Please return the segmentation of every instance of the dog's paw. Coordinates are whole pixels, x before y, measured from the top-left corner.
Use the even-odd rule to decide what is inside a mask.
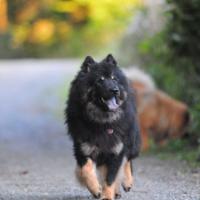
[[[120,199],[121,198],[121,194],[119,193],[115,193],[115,199]]]
[[[131,187],[129,187],[123,186],[123,188],[125,192],[129,192],[131,189]]]
[[[133,176],[127,176],[129,177],[125,177],[122,183],[122,186],[125,192],[129,192],[131,189],[133,185]]]
[[[114,200],[115,196],[115,189],[114,185],[110,186],[107,185],[103,188],[102,195],[101,199],[104,200]]]
[[[101,200],[114,200],[114,198],[106,197],[102,197]]]
[[[102,192],[102,188],[100,185],[97,189],[96,187],[94,191],[94,188],[92,191],[90,188],[90,191],[94,198],[99,199],[100,199]]]
[[[122,186],[125,192],[129,192],[131,190],[132,186],[132,181],[124,181],[122,184]]]
[[[101,195],[101,192],[100,192],[96,194],[93,194],[93,197],[96,199],[100,199]]]

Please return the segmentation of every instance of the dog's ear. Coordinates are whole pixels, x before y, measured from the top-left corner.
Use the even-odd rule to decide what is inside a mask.
[[[82,71],[86,73],[91,71],[90,70],[91,65],[95,64],[95,63],[94,59],[90,56],[87,56],[82,64],[81,69]]]
[[[113,54],[108,54],[107,56],[103,61],[110,64],[115,65],[117,65],[117,61],[115,59],[112,55]]]

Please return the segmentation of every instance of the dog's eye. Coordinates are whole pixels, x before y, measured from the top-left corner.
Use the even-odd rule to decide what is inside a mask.
[[[112,75],[111,78],[113,80],[116,78]]]
[[[100,76],[102,77],[99,79],[104,80],[105,80],[105,77],[104,76]]]

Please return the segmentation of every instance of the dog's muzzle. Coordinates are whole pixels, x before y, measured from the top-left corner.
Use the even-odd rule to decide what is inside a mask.
[[[120,92],[118,87],[114,87],[110,89],[109,88],[109,93],[111,94],[109,98],[106,99],[102,97],[101,99],[104,104],[106,104],[107,108],[108,106],[109,111],[113,111],[117,110],[120,105],[119,100],[119,98]]]

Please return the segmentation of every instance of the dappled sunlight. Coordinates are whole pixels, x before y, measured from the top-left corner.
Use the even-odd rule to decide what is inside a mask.
[[[31,32],[29,36],[29,40],[31,43],[35,43],[42,44],[49,43],[53,38],[53,36],[55,32],[55,26],[53,22],[49,20],[45,19],[40,19],[33,24]]]
[[[8,48],[7,56],[9,57],[9,51],[17,55],[28,57],[36,57],[53,55],[57,57],[70,56],[80,56],[87,52],[102,52],[101,48],[106,48],[116,41],[121,35],[132,18],[136,9],[139,9],[143,4],[141,0],[114,1],[114,0],[91,1],[87,0],[44,0],[16,1],[11,1],[1,0],[0,13],[1,13],[0,24],[0,30],[2,33],[0,37],[4,38],[4,41]],[[0,58],[1,56],[1,47],[0,49]]]

